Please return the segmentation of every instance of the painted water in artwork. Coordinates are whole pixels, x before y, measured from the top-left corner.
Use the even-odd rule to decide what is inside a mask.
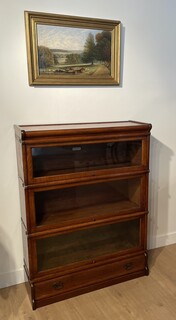
[[[40,75],[43,74],[53,74],[68,77],[66,76],[85,77],[92,77],[109,78],[111,74],[111,32],[102,30],[86,29],[69,27],[55,26],[42,24],[38,24],[37,27],[38,62]]]

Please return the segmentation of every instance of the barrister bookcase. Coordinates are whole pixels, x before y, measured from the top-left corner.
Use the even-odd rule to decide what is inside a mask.
[[[15,130],[20,194],[22,227],[24,254],[24,267],[27,281],[26,282],[31,300],[33,309],[97,289],[148,274],[147,253],[148,182],[149,168],[149,145],[151,124],[129,121],[121,122],[48,125],[15,125]]]

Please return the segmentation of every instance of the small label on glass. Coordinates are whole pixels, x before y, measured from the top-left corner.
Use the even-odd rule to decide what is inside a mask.
[[[80,151],[81,149],[82,148],[78,146],[76,147],[72,147],[72,151]]]

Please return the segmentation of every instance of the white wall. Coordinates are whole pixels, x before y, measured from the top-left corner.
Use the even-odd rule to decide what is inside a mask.
[[[151,146],[150,202],[149,241],[149,248],[161,246],[176,242],[176,216],[175,212],[176,204],[176,131],[175,127],[176,115],[176,44],[175,27],[176,5],[175,0],[111,0],[107,1],[93,0],[86,1],[76,0],[59,1],[21,0],[15,1],[7,0],[0,3],[1,26],[0,30],[1,48],[0,73],[1,77],[0,94],[1,99],[0,108],[0,182],[0,287],[6,286],[23,281],[21,228],[15,144],[13,124],[81,122],[123,120],[133,119],[153,123]],[[28,87],[24,22],[23,14],[24,10],[45,12],[120,20],[122,21],[122,86],[116,87]]]

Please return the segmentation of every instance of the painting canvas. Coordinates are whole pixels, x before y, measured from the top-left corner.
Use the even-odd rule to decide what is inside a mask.
[[[28,56],[29,78],[29,83],[34,85],[37,84],[45,84],[70,85],[74,84],[83,85],[87,84],[94,85],[119,84],[120,56],[120,35],[119,22],[112,22],[108,20],[96,20],[88,18],[81,18],[57,15],[52,15],[40,14],[29,12],[25,12]]]

